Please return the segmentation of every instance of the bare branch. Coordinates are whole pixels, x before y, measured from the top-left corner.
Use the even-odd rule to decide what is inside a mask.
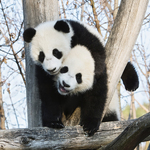
[[[140,104],[138,100],[135,99],[135,100],[142,109],[146,111],[147,114],[149,111],[144,105]]]
[[[63,0],[61,0],[61,2],[63,10],[64,18],[66,18],[66,14],[64,6]]]
[[[94,3],[94,1],[92,0],[90,0],[93,12],[94,18],[95,24],[96,22],[96,27],[99,33],[102,35],[100,28],[98,17]]]

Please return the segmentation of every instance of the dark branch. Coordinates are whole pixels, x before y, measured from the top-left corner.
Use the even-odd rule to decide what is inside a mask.
[[[118,137],[104,148],[103,149],[108,150],[117,150],[121,148],[121,150],[132,150],[141,142],[148,136],[150,135],[150,113],[147,113],[147,114],[137,119],[126,128]],[[102,150],[102,149],[98,149],[101,150]]]

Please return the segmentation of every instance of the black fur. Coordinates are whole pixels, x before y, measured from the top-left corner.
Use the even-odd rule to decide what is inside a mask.
[[[119,121],[116,113],[115,112],[111,112],[110,114],[105,115],[102,121],[103,122],[115,121]]]
[[[44,52],[41,51],[39,54],[38,59],[41,63],[43,63],[45,56]]]
[[[37,31],[33,28],[29,28],[25,30],[23,34],[24,41],[28,42],[29,44],[31,42],[33,37],[35,36],[36,32]]]
[[[100,122],[104,108],[105,102],[106,102],[107,86],[107,78],[106,71],[105,69],[101,75],[95,75],[96,84],[93,85],[93,89],[84,93],[83,94],[83,99],[81,105],[81,125],[83,126],[83,130],[90,136],[94,134],[98,129],[100,124]]]
[[[81,84],[82,82],[82,75],[83,74],[80,73],[76,74],[76,80],[78,84]]]
[[[61,68],[60,73],[67,73],[68,72],[68,68],[69,67],[65,66]]]
[[[62,51],[61,53],[58,49],[54,49],[53,51],[53,55],[58,59],[61,59],[62,57]]]
[[[139,81],[137,73],[133,65],[129,62],[128,62],[121,77],[122,80],[124,84],[126,90],[131,91],[135,91],[139,86]]]
[[[54,128],[62,128],[65,126],[62,123],[61,119],[62,117],[62,108],[61,104],[64,100],[63,101],[64,97],[59,94],[58,94],[57,90],[54,85],[53,76],[51,76],[46,72],[44,70],[41,66],[36,65],[36,78],[38,82],[39,92],[40,98],[42,102],[42,118],[43,126]]]
[[[64,32],[65,33],[69,33],[70,32],[70,28],[69,27],[67,23],[66,25],[66,22],[62,20],[59,20],[59,22],[58,20],[54,26],[54,28],[58,31]]]

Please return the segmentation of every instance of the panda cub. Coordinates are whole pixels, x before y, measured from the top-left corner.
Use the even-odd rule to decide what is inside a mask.
[[[58,92],[62,95],[66,95],[68,94],[72,95],[73,94],[84,93],[84,92],[89,90],[92,89],[94,80],[95,70],[95,63],[94,59],[91,55],[90,50],[89,52],[85,46],[76,45],[73,49],[72,49],[64,61],[62,65],[62,67],[59,74],[56,76],[58,76],[57,85]]]
[[[104,43],[100,35],[97,30],[90,26],[84,23],[78,21],[61,19],[63,20],[50,21],[42,23],[35,28],[29,28],[25,30],[23,35],[25,42],[30,43],[30,55],[32,59],[36,65],[36,75],[35,77],[38,83],[39,96],[41,100],[42,114],[42,122],[43,126],[55,128],[63,128],[64,126],[62,122],[62,116],[63,112],[66,116],[70,116],[79,105],[81,106],[81,118],[82,118],[81,122],[85,131],[87,131],[89,135],[93,134],[97,130],[100,123],[101,115],[105,103],[107,92],[107,77],[105,61],[106,56],[105,53]],[[93,82],[91,78],[86,84],[82,85],[83,79],[84,79],[80,73],[76,75],[76,79],[81,86],[72,91],[66,88],[68,86],[66,82],[63,82],[59,85],[62,86],[63,95],[59,94],[56,87],[54,86],[55,82],[53,79],[56,74],[67,71],[67,68],[62,68],[60,72],[61,66],[68,54],[74,48],[79,45],[85,48],[79,48],[89,52],[94,62]],[[134,68],[132,64],[128,63],[122,77],[126,89],[130,90],[135,90],[138,86],[138,77]],[[75,94],[79,90],[84,91],[88,90],[88,94],[84,94],[85,92],[80,92],[83,94]],[[76,86],[74,82],[72,86]],[[65,97],[65,92],[67,93]],[[96,111],[93,110],[94,107]],[[97,111],[100,109],[102,111]],[[66,86],[64,89],[64,85]],[[86,101],[84,100],[89,99]],[[81,54],[84,55],[84,53]]]
[[[61,64],[63,60],[70,50],[71,48],[71,39],[73,35],[73,32],[69,25],[65,26],[66,24],[65,22],[60,24],[62,25],[61,31],[55,29],[56,21],[48,21],[50,22],[45,22],[40,24],[35,28],[29,28],[25,30],[23,35],[24,39],[27,43],[31,43],[30,46],[30,55],[33,61],[38,65],[42,65],[43,69],[51,75],[57,74],[58,73],[61,66]]]
[[[104,106],[106,99],[106,93],[107,89],[106,84],[106,74],[104,73],[97,75],[95,69],[95,60],[88,49],[85,46],[77,45],[70,52],[64,61],[62,65],[62,67],[59,74],[55,77],[56,84],[58,91],[61,95],[67,95],[66,100],[67,98],[69,102],[70,101],[76,97],[76,106],[81,108],[81,116],[80,120],[81,120],[80,124],[82,125],[85,132],[90,136],[94,134],[98,129],[100,124],[101,119],[104,108]],[[113,121],[121,119],[120,118],[119,111],[119,102],[117,93],[115,93],[115,95],[110,104],[107,112],[104,118],[104,121],[107,120],[111,121],[111,118]],[[64,112],[67,117],[68,115],[68,108],[66,108],[66,111],[64,108]],[[70,107],[72,107],[71,104]],[[75,107],[74,110],[76,109]]]

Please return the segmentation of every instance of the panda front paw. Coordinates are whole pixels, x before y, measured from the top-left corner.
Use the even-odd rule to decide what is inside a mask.
[[[50,124],[50,128],[60,129],[65,127],[64,126],[61,122],[51,122]]]
[[[80,125],[83,126],[83,129],[86,135],[91,136],[93,136],[95,132],[99,129],[100,121],[100,119],[96,118],[89,118],[91,117],[87,118],[86,119],[81,121]]]
[[[59,129],[64,128],[64,126],[62,122],[60,121],[53,121],[49,122],[43,125],[44,126],[51,128]]]

